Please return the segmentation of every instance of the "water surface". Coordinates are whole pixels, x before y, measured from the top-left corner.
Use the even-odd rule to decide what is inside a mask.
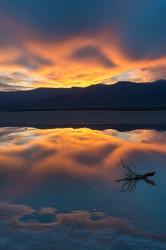
[[[120,132],[110,129],[102,131],[84,128],[76,129],[69,128],[59,129],[47,129],[43,130],[30,128],[0,128],[0,135],[0,249],[36,249],[61,249],[70,250],[89,249],[104,250],[111,249],[115,250],[134,249],[150,249],[155,250],[166,249],[166,132],[151,130],[136,130],[128,132]],[[136,171],[140,174],[152,171],[156,172],[155,176],[151,178],[149,183],[142,180],[130,185],[115,181],[125,176],[126,172],[120,164],[121,160],[130,167],[135,164]]]

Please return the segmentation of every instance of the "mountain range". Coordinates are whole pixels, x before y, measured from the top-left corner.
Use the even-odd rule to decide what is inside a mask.
[[[8,111],[25,110],[45,110],[68,109],[100,109],[123,110],[155,110],[166,109],[166,80],[159,80],[154,82],[148,83],[138,83],[122,81],[112,85],[99,84],[90,86],[85,88],[76,87],[70,88],[40,88],[26,91],[6,92],[0,92],[0,110]]]

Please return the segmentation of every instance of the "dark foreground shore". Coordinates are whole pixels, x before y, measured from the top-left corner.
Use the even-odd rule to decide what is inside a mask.
[[[122,130],[136,128],[151,128],[166,129],[166,111],[79,111],[69,110],[67,111],[37,111],[15,112],[0,112],[0,127],[28,127],[45,128],[68,127],[82,127],[107,128],[118,128]]]

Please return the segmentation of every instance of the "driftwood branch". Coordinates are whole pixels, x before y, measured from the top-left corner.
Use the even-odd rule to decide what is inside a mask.
[[[122,191],[127,191],[131,192],[131,191],[136,189],[136,185],[138,181],[142,180],[146,182],[146,183],[154,186],[156,185],[155,182],[147,178],[154,176],[157,173],[155,172],[148,172],[144,174],[140,174],[138,173],[135,165],[133,164],[129,166],[126,164],[121,160],[121,167],[126,170],[126,173],[124,178],[117,180],[117,182],[124,182],[122,186]]]
[[[154,176],[156,172],[149,172],[143,175],[136,175],[132,177],[128,177],[121,179],[117,180],[117,182],[126,181],[141,180],[148,179],[146,178]]]

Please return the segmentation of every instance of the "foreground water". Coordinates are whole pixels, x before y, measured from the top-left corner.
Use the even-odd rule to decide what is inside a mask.
[[[120,132],[109,129],[102,131],[92,130],[84,128],[80,129],[55,129],[43,130],[28,128],[0,128],[0,249],[43,250],[78,250],[82,249],[97,250],[116,250],[145,249],[158,250],[166,249],[166,132],[147,130],[136,130],[129,132]],[[116,180],[125,176],[127,170],[121,167],[121,161],[132,169],[134,163],[137,172],[143,174],[147,172],[156,171],[156,175],[148,181],[126,182],[116,182]]]

